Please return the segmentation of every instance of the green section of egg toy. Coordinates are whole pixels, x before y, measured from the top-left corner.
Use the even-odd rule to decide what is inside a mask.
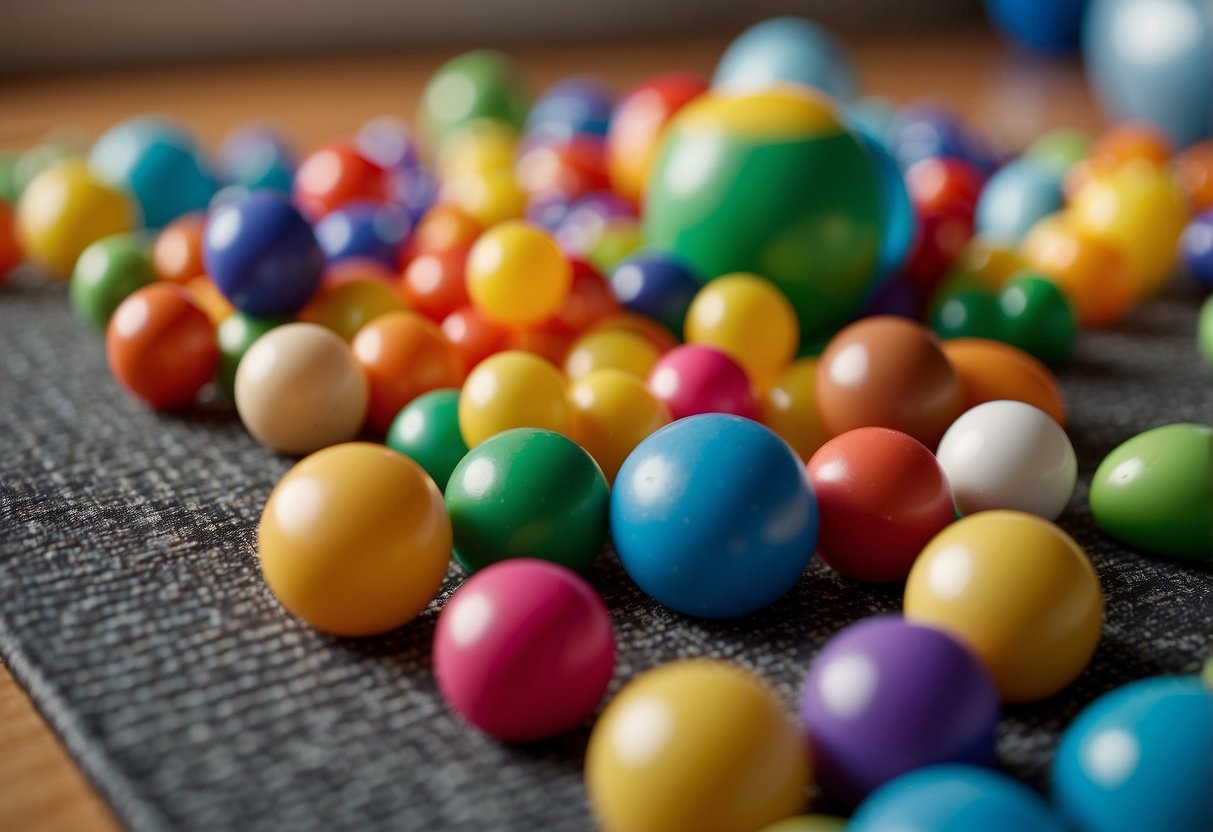
[[[1161,555],[1202,560],[1213,560],[1213,428],[1191,423],[1178,423],[1149,430],[1130,439],[1111,452],[1102,462],[1093,477],[1089,500],[1093,517],[1104,531],[1130,545]]]

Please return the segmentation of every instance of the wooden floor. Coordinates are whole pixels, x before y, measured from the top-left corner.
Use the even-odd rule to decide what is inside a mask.
[[[233,127],[251,120],[274,122],[305,147],[352,132],[367,119],[384,113],[411,117],[425,79],[453,50],[329,57],[9,78],[0,83],[0,148],[23,148],[37,143],[49,131],[69,127],[89,139],[124,117],[151,112],[179,119],[213,147]],[[1093,129],[1100,123],[1086,90],[1076,61],[1046,62],[1025,58],[981,30],[850,41],[867,91],[899,104],[926,98],[952,106],[984,128],[992,140],[1009,151],[1020,147],[1047,128],[1065,126]],[[6,670],[0,666],[0,830],[7,832],[74,830],[101,832],[118,827]],[[567,74],[592,74],[623,90],[657,72],[676,69],[709,74],[728,36],[676,41],[645,41],[533,46],[510,50],[538,89]]]

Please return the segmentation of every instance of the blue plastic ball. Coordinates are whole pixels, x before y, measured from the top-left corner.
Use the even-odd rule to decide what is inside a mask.
[[[1086,18],[1083,40],[1086,69],[1102,105],[1114,118],[1152,121],[1162,128],[1180,148],[1213,134],[1213,5],[1204,0],[1093,0]]]
[[[920,769],[900,777],[882,786],[860,805],[847,827],[848,832],[1025,832],[1066,832],[1066,827],[1041,798],[1025,786],[1006,776],[987,769],[961,765],[942,765]]]
[[[987,13],[1001,31],[1015,42],[1033,51],[1048,54],[1060,54],[1076,51],[1079,45],[1083,17],[1088,4],[1087,0],[985,0]]]
[[[1197,676],[1187,677],[1158,677],[1141,680],[1105,694],[1084,709],[1064,733],[1052,767],[1052,790],[1059,809],[1077,828],[1099,832],[1137,832],[1156,829],[1171,832],[1206,832],[1213,828],[1213,696]]]
[[[605,137],[615,105],[614,95],[606,88],[591,78],[572,77],[558,82],[546,91],[535,103],[527,117],[524,129],[528,142],[565,141],[578,134],[591,134]]]
[[[259,190],[225,204],[217,209],[208,220],[203,239],[203,259],[208,273],[223,295],[239,310],[254,315],[290,314],[304,306],[315,292],[326,260],[310,226],[285,195],[271,190]]]
[[[761,22],[743,32],[729,45],[716,68],[712,81],[712,89],[724,92],[754,92],[780,82],[795,82],[816,88],[846,104],[857,94],[858,82],[853,62],[842,44],[828,31],[806,19],[795,17],[778,17]]]
[[[1180,255],[1183,268],[1205,289],[1213,292],[1213,208],[1192,218],[1180,238]]]
[[[526,217],[528,221],[550,232],[555,232],[566,217],[574,201],[566,194],[558,192],[537,195],[528,201],[526,208]]]
[[[610,531],[622,566],[636,584],[655,600],[682,613],[712,619],[739,617],[768,607],[791,589],[812,557],[817,535],[818,509],[804,466],[789,446],[766,426],[737,416],[713,413],[683,418],[653,433],[628,456],[618,473],[611,496]]]
[[[419,163],[415,140],[406,122],[394,116],[380,116],[370,120],[361,127],[355,139],[357,149],[364,157],[386,170],[415,168]]]
[[[156,118],[137,118],[119,123],[100,137],[89,154],[89,165],[98,177],[112,186],[130,193],[139,204],[145,226],[155,229],[161,228],[182,214],[205,209],[216,190],[217,183],[200,148],[191,136],[171,123]]]
[[[1012,246],[1018,245],[1033,225],[1042,218],[1062,209],[1064,202],[1061,174],[1029,159],[1021,158],[1009,163],[997,171],[984,185],[977,206],[975,224],[976,232],[985,239]]]
[[[896,161],[879,136],[863,125],[852,122],[852,129],[874,161],[879,179],[883,201],[883,221],[881,245],[878,257],[878,269],[880,274],[886,277],[901,267],[906,260],[917,233],[917,214],[909,195],[904,178]]]
[[[400,251],[406,240],[410,227],[409,218],[403,209],[396,206],[364,201],[356,201],[345,205],[322,218],[315,226],[315,236],[329,263],[355,258],[375,260],[394,272],[398,265]]]
[[[990,147],[953,114],[941,108],[927,104],[916,104],[902,108],[895,116],[887,138],[889,148],[903,169],[924,158],[957,158],[970,164],[985,176],[997,168],[997,159]]]
[[[409,218],[410,226],[416,225],[425,214],[437,201],[439,186],[435,177],[424,168],[419,165],[387,169],[387,187],[390,201],[404,210]]]
[[[294,174],[297,162],[294,152],[280,133],[264,125],[250,124],[233,131],[224,142],[217,155],[217,166],[221,177],[226,184],[242,186],[250,190],[266,188],[289,194],[292,190]]]
[[[687,311],[695,296],[703,285],[703,281],[687,266],[672,256],[653,251],[630,256],[615,267],[609,278],[612,290],[616,298],[625,309],[659,321],[674,333],[681,336]]]

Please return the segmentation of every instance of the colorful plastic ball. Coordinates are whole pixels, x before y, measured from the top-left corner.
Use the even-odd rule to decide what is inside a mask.
[[[707,90],[708,84],[698,76],[673,72],[652,77],[632,89],[621,98],[613,113],[606,139],[606,145],[610,183],[615,192],[637,203],[643,201],[648,175],[666,127],[674,114],[686,104]]]
[[[513,168],[519,151],[520,138],[517,129],[504,122],[485,119],[470,121],[450,133],[437,152],[436,169],[440,181],[449,181],[463,175],[481,175]]]
[[[1213,485],[1213,430],[1203,424],[1177,423],[1148,430],[1125,441],[1106,456],[1093,475],[1089,495],[1091,514],[1104,532],[1132,546],[1165,556],[1205,561],[1213,560],[1213,511],[1209,508]]]
[[[986,0],[984,8],[1002,33],[1017,44],[1036,52],[1047,54],[1069,53],[1078,50],[1083,17],[1088,5],[1086,0],[993,0]]]
[[[396,266],[409,230],[409,220],[403,210],[395,206],[363,201],[349,202],[324,216],[315,226],[315,236],[329,263],[351,258],[372,259],[394,270]]]
[[[23,259],[20,243],[18,242],[14,216],[7,202],[0,198],[0,284]]]
[[[783,438],[803,460],[807,460],[822,445],[830,438],[821,423],[816,406],[816,378],[817,358],[807,357],[794,360],[764,393],[760,405],[760,421]]]
[[[281,453],[300,456],[353,439],[362,428],[367,413],[368,385],[364,372],[347,343],[332,331],[312,323],[291,323],[274,328],[253,342],[239,363],[235,380],[235,403],[244,426],[260,442]]]
[[[302,215],[313,223],[351,202],[363,201],[384,202],[387,197],[387,177],[383,168],[367,159],[352,146],[338,143],[322,147],[307,155],[300,163],[294,179],[292,198]]]
[[[325,258],[311,227],[285,196],[273,191],[264,190],[254,192],[215,211],[208,220],[203,243],[203,259],[211,279],[236,308],[254,315],[290,314],[301,308],[311,299],[319,284]]]
[[[969,337],[1003,339],[1004,320],[998,298],[992,293],[982,288],[963,288],[957,291],[941,292],[933,302],[934,308],[930,316],[930,326],[942,340]]]
[[[575,200],[561,219],[554,233],[555,238],[561,248],[571,257],[585,259],[615,220],[635,220],[636,208],[621,197],[610,192],[602,191],[587,194]]]
[[[624,329],[599,329],[587,333],[572,343],[564,362],[565,375],[572,381],[577,381],[598,370],[609,368],[622,371],[639,380],[645,379],[661,356],[657,348],[641,335]]]
[[[439,182],[429,170],[418,165],[404,168],[390,168],[386,170],[386,189],[388,202],[404,210],[411,224],[416,224],[437,202],[440,190]]]
[[[1064,200],[1060,174],[1030,158],[1021,158],[1006,165],[991,176],[982,189],[977,206],[975,230],[985,238],[1016,246],[1037,221],[1062,209]]]
[[[713,347],[694,344],[688,344],[673,349],[661,356],[649,372],[647,383],[650,390],[669,407],[672,417],[677,420],[693,415],[709,413],[725,413],[750,418],[757,418],[757,406],[750,380],[741,366],[724,352]]]
[[[444,183],[438,195],[440,201],[456,205],[485,229],[501,223],[522,218],[525,212],[527,196],[512,170],[496,170],[485,173],[462,175]]]
[[[418,165],[417,148],[411,131],[407,123],[400,118],[385,115],[370,119],[359,128],[355,138],[355,145],[362,155],[386,170],[414,168]]]
[[[955,158],[967,162],[983,174],[990,174],[997,166],[997,160],[988,145],[952,112],[930,104],[914,104],[902,108],[897,112],[888,131],[888,145],[903,168],[907,168],[918,160],[931,157]]]
[[[983,768],[961,765],[937,765],[913,771],[886,784],[865,801],[852,817],[847,829],[856,832],[884,832],[895,829],[899,832],[1020,832],[1031,829],[1035,832],[1064,832],[1068,828],[1041,797],[1024,785],[1003,774]]]
[[[1213,363],[1213,298],[1206,298],[1200,309],[1197,325],[1197,346],[1202,357],[1206,362]]]
[[[585,259],[595,268],[607,274],[630,256],[639,252],[644,247],[644,238],[642,226],[638,220],[628,218],[610,221],[603,227],[602,232],[586,252]]]
[[[27,259],[45,270],[53,277],[68,278],[80,253],[91,243],[105,236],[133,230],[139,223],[138,207],[122,193],[99,180],[81,159],[69,159],[49,167],[32,180],[22,193],[15,212],[17,237]]]
[[[582,77],[572,77],[558,82],[547,90],[537,99],[527,115],[524,131],[529,140],[538,141],[566,140],[575,135],[587,133],[602,136],[606,135],[615,102],[614,95],[597,81]]]
[[[737,272],[758,273],[776,283],[796,308],[803,336],[823,335],[850,319],[860,308],[877,280],[883,218],[880,174],[861,142],[846,129],[833,101],[806,88],[788,86],[742,95],[705,94],[686,106],[671,123],[651,175],[644,214],[647,244],[679,258],[698,273],[710,277]]]
[[[613,483],[620,467],[636,446],[653,433],[671,421],[668,408],[636,377],[618,369],[605,368],[593,371],[571,385],[569,395],[573,411],[573,437],[598,463],[609,483]]]
[[[522,427],[541,428],[567,435],[571,433],[572,416],[564,380],[559,371],[549,362],[530,353],[519,351],[505,351],[484,359],[469,374],[462,388],[459,407],[460,428],[468,446],[472,449],[490,437],[505,430]]]
[[[452,472],[468,451],[458,425],[458,407],[459,391],[455,389],[439,389],[422,394],[401,409],[389,427],[385,441],[386,445],[409,457],[422,466],[441,490],[445,489]]]
[[[703,284],[692,270],[675,258],[660,253],[644,252],[625,259],[611,271],[610,284],[615,296],[626,310],[660,321],[674,334],[681,336],[688,307]]]
[[[311,300],[296,314],[298,320],[317,324],[331,330],[348,342],[353,340],[356,334],[368,324],[387,314],[404,311],[405,305],[395,287],[391,284],[379,279],[356,278],[321,286]]]
[[[214,325],[183,289],[162,283],[152,283],[130,294],[119,304],[110,317],[106,333],[105,349],[111,372],[122,387],[147,404],[159,410],[170,410],[185,407],[193,403],[202,387],[212,379],[218,360]]]
[[[1015,401],[993,401],[979,405],[960,416],[947,431],[939,445],[937,456],[951,486],[958,512],[967,515],[994,509],[1006,509],[1031,513],[1053,521],[1064,511],[1073,493],[1077,477],[1077,464],[1074,450],[1064,430],[1044,412],[1026,403]]]
[[[583,261],[574,259],[571,263],[573,276],[569,292],[552,318],[545,322],[542,327],[551,331],[570,336],[580,335],[604,320],[619,313],[620,305],[613,293],[609,282],[592,266]]]
[[[916,161],[906,168],[904,176],[907,189],[914,206],[920,214],[944,213],[957,209],[963,210],[971,216],[975,214],[977,202],[984,184],[984,176],[975,166],[961,159],[950,157],[927,157]]]
[[[421,254],[411,260],[405,268],[400,280],[399,289],[410,308],[440,323],[447,315],[469,303],[465,278],[467,250],[456,248],[441,252]]]
[[[156,236],[151,253],[152,263],[157,279],[184,285],[194,278],[205,275],[202,251],[206,217],[202,212],[182,215],[166,225]]]
[[[340,636],[368,636],[390,631],[416,618],[436,596],[450,562],[451,527],[438,489],[418,464],[391,449],[368,443],[345,443],[319,451],[298,462],[275,487],[264,508],[258,529],[258,556],[264,580],[283,607],[318,630]]]
[[[444,335],[459,352],[463,358],[465,366],[470,369],[475,367],[489,356],[505,349],[510,336],[510,331],[490,321],[474,307],[466,306],[456,310],[443,319],[441,326]]]
[[[1213,14],[1202,0],[1092,0],[1084,28],[1084,52],[1088,76],[1100,102],[1114,118],[1150,121],[1164,129],[1178,146],[1185,146],[1213,134],[1213,69],[1208,58],[1213,52]]]
[[[791,589],[811,559],[817,536],[817,504],[802,464],[790,447],[769,429],[753,421],[726,414],[705,414],[677,420],[648,437],[629,455],[617,475],[611,497],[611,533],[622,567],[641,589],[657,601],[680,612],[705,618],[729,618],[747,615],[771,605]]]
[[[503,122],[517,129],[522,127],[530,106],[530,97],[527,86],[518,69],[507,56],[492,50],[478,50],[461,54],[448,61],[429,79],[422,94],[420,110],[420,125],[434,147],[440,146],[453,130],[477,119],[487,119]]]
[[[234,401],[236,373],[240,362],[246,352],[257,339],[274,328],[290,322],[289,318],[281,316],[269,317],[254,316],[238,311],[233,311],[217,325],[217,342],[219,350],[219,363],[216,375],[216,379],[228,398]]]
[[[768,387],[793,359],[799,345],[799,330],[796,314],[789,301],[773,283],[753,274],[734,274],[721,277],[704,286],[695,297],[687,312],[685,327],[687,343],[701,344],[718,348],[728,354],[741,365],[749,377],[762,389]]]
[[[574,201],[572,197],[560,192],[535,194],[528,198],[525,219],[529,222],[547,231],[554,233],[566,215]]]
[[[280,132],[266,125],[248,124],[235,130],[227,136],[217,154],[216,165],[221,178],[225,183],[240,185],[252,190],[271,189],[288,195],[292,191],[296,162],[295,153]]]
[[[551,561],[576,570],[586,570],[602,550],[607,535],[609,496],[607,481],[594,459],[570,438],[549,430],[527,427],[503,431],[475,445],[453,471],[444,492],[453,527],[456,560],[470,573],[508,558],[536,558]]]
[[[588,193],[605,189],[609,186],[605,143],[602,137],[596,134],[577,134],[565,139],[545,139],[528,143],[520,154],[514,170],[520,187],[529,195],[528,209],[536,197],[560,195],[575,199]]]
[[[1021,401],[1040,409],[1061,426],[1065,427],[1067,418],[1067,405],[1064,393],[1057,379],[1041,362],[1025,352],[1008,344],[987,339],[965,338],[945,342],[941,347],[960,380],[963,393],[963,412],[986,402],[1002,400]]]
[[[1024,151],[1023,158],[1048,168],[1059,176],[1064,176],[1069,169],[1085,159],[1089,153],[1092,141],[1088,134],[1080,130],[1065,128],[1049,130],[1035,139]]]
[[[1198,213],[1213,210],[1213,138],[1198,143],[1189,147],[1175,157],[1173,161],[1173,170],[1176,181],[1184,195],[1191,210]]]
[[[452,204],[438,203],[428,210],[418,222],[410,241],[410,246],[417,254],[442,252],[458,248],[468,249],[485,228],[462,209]]]
[[[844,103],[854,98],[859,88],[855,67],[844,46],[829,32],[807,19],[789,16],[768,19],[749,28],[734,39],[723,54],[712,78],[712,91],[728,93],[753,93],[787,81],[817,89]]]
[[[885,615],[858,621],[833,636],[814,660],[804,684],[800,712],[819,784],[833,797],[847,805],[856,805],[880,786],[915,769],[946,763],[993,765],[1000,706],[997,690],[987,671],[971,652],[951,637],[935,629],[907,622],[899,616]]]
[[[757,829],[801,811],[810,779],[810,764],[804,744],[778,695],[754,675],[729,663],[699,659],[673,662],[647,672],[628,683],[608,705],[591,733],[585,764],[586,785],[593,814],[603,832]]]
[[[679,346],[679,341],[667,328],[646,316],[629,312],[622,312],[603,319],[591,327],[591,331],[607,329],[621,329],[636,333],[645,338],[663,354]]]
[[[1178,832],[1200,832],[1213,826],[1213,794],[1208,787],[1213,778],[1213,694],[1196,678],[1159,676],[1134,682],[1105,694],[1086,707],[1064,732],[1053,763],[1051,775],[1053,798],[1074,828],[1104,832],[1154,829]]]
[[[881,316],[857,321],[841,331],[829,342],[818,363],[816,386],[818,411],[827,430],[834,436],[859,427],[881,426],[907,433],[932,449],[948,427],[962,411],[963,392],[959,378],[931,331],[916,323],[901,318]]]
[[[1041,220],[1029,232],[1022,245],[1024,258],[1029,268],[1053,281],[1069,299],[1083,326],[1106,326],[1120,321],[1132,306],[1138,294],[1138,286],[1131,272],[1129,259],[1122,250],[1095,235],[1075,221],[1071,213],[1052,215]]]
[[[973,650],[989,670],[1005,703],[1038,701],[1056,693],[1075,680],[1088,664],[1100,638],[1103,609],[1102,592],[1095,570],[1080,546],[1061,529],[1039,516],[1013,511],[983,511],[954,522],[930,542],[913,566],[905,588],[904,611],[907,620],[946,631]]]
[[[1213,289],[1213,209],[1204,212],[1191,219],[1184,231],[1179,243],[1181,264],[1185,271],[1205,289]]]
[[[465,375],[462,357],[445,338],[437,325],[416,313],[396,310],[375,318],[358,330],[351,343],[353,352],[366,375],[369,393],[367,423],[371,429],[381,434],[386,433],[400,410],[420,395],[436,389],[459,387]]]
[[[343,284],[353,282],[372,282],[399,290],[396,273],[379,262],[362,258],[353,258],[326,265],[322,273],[318,294],[335,288]]]
[[[908,257],[918,230],[918,220],[901,168],[886,146],[882,135],[857,123],[852,112],[851,119],[851,128],[871,157],[875,165],[881,186],[883,203],[881,244],[878,259],[878,272],[883,276],[887,276],[900,268]]]
[[[914,284],[921,297],[928,298],[934,295],[949,272],[956,265],[973,236],[973,214],[970,208],[962,204],[955,204],[944,211],[924,214],[919,217],[918,232],[903,264],[903,272]]]
[[[203,152],[193,137],[177,126],[159,119],[142,117],[122,122],[111,128],[96,141],[89,155],[89,166],[101,180],[132,195],[139,204],[144,224],[150,228],[161,228],[182,214],[205,209],[217,189],[218,185]]]
[[[479,237],[469,252],[466,272],[468,292],[473,304],[490,319],[503,325],[522,327],[541,323],[556,313],[570,289],[572,281],[572,267],[549,234],[522,222],[510,222],[495,226]]]
[[[70,299],[77,314],[96,330],[104,331],[113,312],[124,299],[137,290],[155,281],[155,275],[145,241],[135,234],[116,234],[98,240],[83,251],[73,270],[70,285]]]
[[[906,434],[877,426],[845,432],[822,445],[808,462],[808,473],[818,505],[820,525],[816,552],[828,566],[848,578],[873,582],[904,581],[917,556],[932,538],[954,520],[953,495],[942,465],[924,445]]]
[[[208,317],[216,327],[234,312],[234,308],[207,276],[203,275],[192,279],[182,286],[191,299]]]
[[[563,366],[573,340],[572,336],[543,327],[510,331],[506,340],[506,349],[528,352],[540,357],[557,367]]]
[[[575,572],[542,560],[517,559],[491,565],[468,579],[451,597],[438,618],[433,647],[434,674],[440,691],[451,708],[481,731],[506,742],[526,742],[555,736],[576,727],[592,714],[604,694],[614,669],[615,643],[609,611],[594,589]]]
[[[1057,285],[1042,275],[1026,270],[1016,275],[1004,285],[998,297],[1001,320],[999,329],[1001,338],[1048,364],[1059,364],[1069,356],[1078,331],[1078,321],[1073,305]]]

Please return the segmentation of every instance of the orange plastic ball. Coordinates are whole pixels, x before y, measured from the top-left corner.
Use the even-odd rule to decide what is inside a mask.
[[[375,260],[364,258],[350,258],[326,265],[322,273],[320,287],[321,291],[332,288],[340,284],[358,280],[377,281],[387,284],[395,284],[397,275],[380,262]]]
[[[511,330],[507,338],[505,349],[523,351],[538,355],[554,365],[561,366],[564,362],[573,342],[573,336],[545,328],[533,328],[535,329]]]
[[[453,312],[469,303],[465,275],[467,248],[452,248],[447,250],[421,254],[414,258],[404,269],[400,282],[401,293],[412,309],[436,321],[440,321]]]
[[[1133,305],[1137,294],[1137,285],[1130,272],[1129,262],[1121,250],[1098,238],[1082,228],[1066,213],[1049,215],[1036,223],[1028,233],[1022,245],[1022,255],[1028,267],[1048,278],[1057,285],[1072,303],[1083,326],[1107,326],[1120,321]]]
[[[1021,401],[1034,406],[1043,411],[1061,426],[1065,427],[1067,415],[1066,399],[1058,381],[1045,365],[1024,351],[999,341],[977,338],[959,338],[943,342],[942,348],[960,380],[963,392],[965,411],[989,401],[1008,400]]]
[[[234,311],[232,305],[207,275],[202,275],[191,279],[182,286],[196,305],[203,310],[216,327]]]
[[[462,357],[444,336],[437,325],[416,313],[397,311],[379,316],[360,329],[351,344],[355,356],[367,376],[369,395],[367,422],[373,430],[385,435],[398,411],[419,396],[434,389],[459,387],[465,375]]]
[[[179,284],[184,284],[206,273],[202,258],[202,241],[206,220],[205,214],[191,213],[177,218],[164,227],[157,237],[152,250],[152,261],[154,270],[158,279]]]
[[[1169,137],[1159,128],[1150,122],[1125,122],[1111,126],[1093,142],[1088,157],[1098,172],[1112,170],[1130,161],[1139,159],[1160,165],[1166,163],[1174,152],[1174,146]]]
[[[1174,172],[1175,178],[1188,203],[1191,213],[1199,213],[1213,208],[1213,138],[1191,146],[1176,157],[1174,161]]]
[[[184,407],[193,403],[201,389],[214,375],[219,359],[215,325],[182,288],[165,283],[158,283],[144,287],[126,298],[116,309],[109,322],[106,335],[106,353],[111,372],[120,384],[131,393],[156,409],[166,410]]]
[[[405,304],[392,283],[374,279],[355,279],[326,287],[322,286],[316,295],[297,315],[298,320],[321,325],[335,332],[349,342],[362,327],[380,316],[405,309]]]
[[[466,306],[455,311],[443,319],[441,326],[443,334],[462,356],[465,365],[469,370],[489,356],[506,348],[510,335],[508,330],[490,321],[474,307]]]
[[[457,248],[469,248],[485,228],[468,213],[456,205],[445,203],[438,203],[428,210],[417,224],[410,242],[410,246],[416,254],[439,252]]]

